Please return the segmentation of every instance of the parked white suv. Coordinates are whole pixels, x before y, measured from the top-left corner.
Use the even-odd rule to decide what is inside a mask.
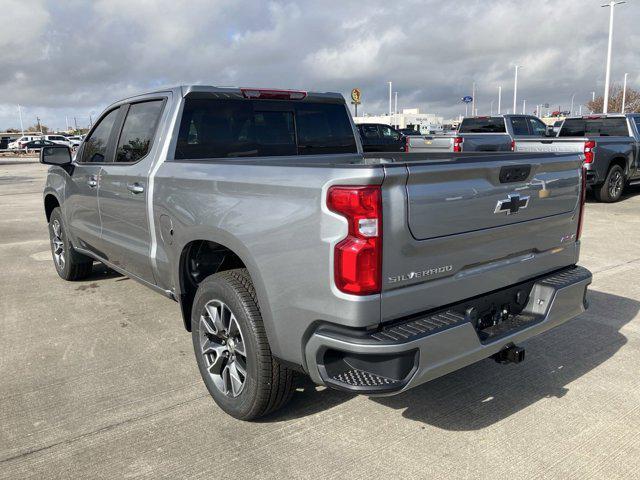
[[[23,135],[16,140],[8,144],[8,149],[22,149],[27,143],[32,141],[41,139],[43,137],[40,135]]]
[[[54,143],[67,146],[71,148],[74,145],[69,140],[67,137],[60,135],[46,135],[45,134],[44,139],[48,140]]]

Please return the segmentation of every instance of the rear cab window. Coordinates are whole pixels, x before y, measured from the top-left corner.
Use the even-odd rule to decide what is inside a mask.
[[[478,117],[476,118],[465,118],[460,125],[459,133],[506,133],[504,118],[502,117]]]
[[[624,117],[595,117],[593,118],[574,118],[566,119],[559,133],[558,137],[584,137],[617,136],[629,136],[630,134],[626,118]]]
[[[328,154],[357,153],[355,138],[346,108],[343,103],[327,102],[251,99],[221,99],[213,97],[186,97],[175,152],[174,159],[207,159]]]

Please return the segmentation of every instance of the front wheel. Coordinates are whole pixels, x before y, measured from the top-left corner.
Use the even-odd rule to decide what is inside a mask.
[[[49,231],[52,256],[56,270],[59,276],[65,280],[71,281],[83,279],[89,275],[92,271],[93,260],[83,255],[74,250],[68,238],[63,221],[60,208],[56,206],[51,213],[49,223]]]
[[[624,171],[619,165],[612,165],[603,184],[594,187],[594,196],[599,202],[611,203],[619,201],[622,195],[626,182]]]
[[[242,420],[253,420],[268,414],[283,406],[290,398],[293,392],[293,372],[279,363],[272,355],[269,346],[252,281],[246,269],[236,269],[215,274],[208,277],[199,285],[194,300],[191,323],[193,345],[198,366],[205,385],[216,403],[229,415]]]

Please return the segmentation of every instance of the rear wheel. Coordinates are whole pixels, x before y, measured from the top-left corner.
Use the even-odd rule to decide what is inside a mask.
[[[192,339],[196,358],[203,381],[214,400],[227,414],[242,420],[252,420],[268,414],[283,406],[290,398],[293,391],[293,372],[277,362],[271,353],[251,279],[246,269],[235,269],[208,276],[198,287],[192,311]]]
[[[594,186],[594,195],[599,202],[611,203],[619,201],[622,195],[626,182],[624,171],[619,165],[613,165],[608,172],[605,182],[602,185]]]
[[[67,236],[65,227],[63,221],[60,208],[56,206],[50,215],[49,226],[50,241],[53,261],[58,275],[65,280],[71,281],[83,279],[89,275],[92,271],[93,259],[81,254],[74,250]]]

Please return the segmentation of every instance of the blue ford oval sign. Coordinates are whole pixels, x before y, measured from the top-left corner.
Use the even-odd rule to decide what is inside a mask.
[[[462,102],[467,103],[471,103],[473,101],[473,97],[471,96],[466,96],[462,97]]]

